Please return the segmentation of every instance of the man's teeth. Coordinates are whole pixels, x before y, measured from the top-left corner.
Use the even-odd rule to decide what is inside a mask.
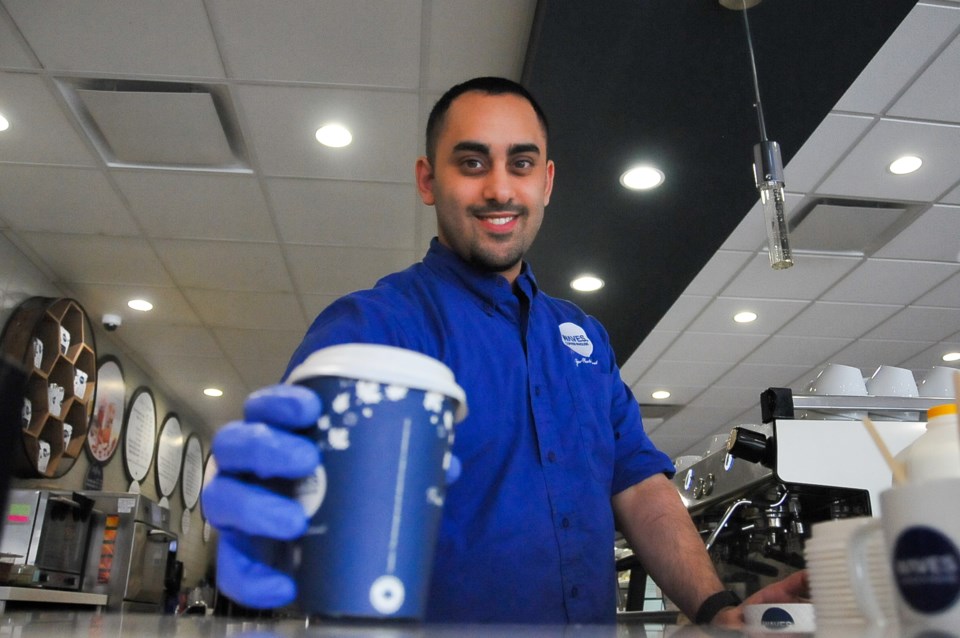
[[[486,221],[495,225],[504,225],[513,220],[515,217],[497,217],[495,218],[488,218]]]

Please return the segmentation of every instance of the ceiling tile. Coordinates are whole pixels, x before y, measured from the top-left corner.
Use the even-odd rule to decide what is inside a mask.
[[[914,118],[945,121],[960,121],[960,102],[957,88],[960,84],[960,38],[954,38],[953,42],[942,52],[888,111],[888,115]],[[960,10],[952,10],[953,27],[960,26]],[[924,38],[929,38],[931,34],[927,33]]]
[[[632,385],[644,372],[680,334],[679,331],[668,330],[658,326],[646,336],[638,348],[629,357],[621,367],[621,376],[627,385]]]
[[[759,387],[712,386],[694,400],[691,405],[695,407],[710,407],[734,409],[734,414],[728,414],[732,417],[753,401],[758,401],[761,391],[767,388]],[[715,427],[727,419],[713,421]]]
[[[25,45],[19,32],[8,18],[7,12],[0,10],[0,67],[11,69],[36,69],[38,66],[33,56]]]
[[[960,330],[960,314],[954,308],[939,308],[912,306],[901,311],[875,328],[865,335],[865,339],[884,339],[934,342],[944,339]]]
[[[243,175],[182,173],[163,171],[143,171],[113,170],[112,176],[130,204],[133,214],[137,217],[147,236],[161,238],[186,239],[219,239],[257,241],[276,241],[277,237],[259,183],[255,177]]]
[[[940,342],[934,345],[913,357],[902,362],[901,366],[917,371],[926,370],[935,366],[958,367],[956,363],[947,363],[942,360],[942,356],[947,353],[960,351],[960,335],[955,335],[951,339]],[[915,375],[918,381],[924,376],[919,373]]]
[[[419,256],[414,256],[413,251],[403,251],[376,249],[330,247],[288,246],[286,251],[293,277],[299,292],[314,294],[341,295],[352,291],[370,288],[383,276],[405,268],[419,260]]]
[[[440,92],[457,83],[476,76],[491,75],[520,79],[536,6],[535,0],[490,0],[480,3],[469,0],[447,0],[425,4],[430,8],[430,18],[427,89]]]
[[[811,300],[815,299],[836,282],[852,270],[861,262],[861,258],[838,256],[825,256],[807,253],[794,253],[794,267],[778,271],[771,269],[767,254],[763,253],[754,256],[737,278],[722,290],[723,296],[736,297]]]
[[[259,329],[249,330],[230,328],[215,328],[213,333],[226,355],[235,362],[254,362],[262,360],[280,358],[287,362],[301,341],[304,335],[303,331],[288,331]]]
[[[850,339],[833,338],[793,337],[776,335],[771,337],[744,359],[743,363],[752,364],[773,364],[779,362],[797,366],[811,366],[821,363],[850,343]]]
[[[242,112],[241,119],[248,123],[258,162],[265,176],[280,177],[314,177],[357,180],[383,181],[410,184],[413,175],[411,162],[416,158],[418,137],[417,96],[411,93],[268,86],[239,86],[236,92]],[[348,147],[328,148],[316,142],[315,131],[328,122],[338,122],[353,131],[353,141]]]
[[[947,307],[956,309],[960,308],[960,272],[932,289],[926,294],[915,301],[917,305],[933,307]]]
[[[203,321],[212,327],[256,329],[265,326],[278,330],[305,331],[308,325],[295,295],[286,293],[246,292],[211,290],[185,289],[184,293]]]
[[[178,289],[170,287],[153,287],[138,285],[75,284],[70,284],[70,289],[83,303],[89,313],[98,320],[105,313],[119,314],[124,319],[120,329],[111,336],[126,342],[127,327],[143,325],[186,326],[200,325],[200,320],[183,295]],[[153,310],[146,312],[132,310],[127,305],[128,301],[135,298],[149,300],[154,306]],[[131,338],[128,343],[133,352],[140,347],[139,343]]]
[[[831,301],[888,304],[907,304],[913,301],[960,269],[960,265],[954,265],[894,260],[871,259],[865,261],[835,286],[823,295],[823,300]]]
[[[956,183],[960,175],[960,126],[881,119],[836,168],[818,189],[821,193],[870,199],[889,199],[901,201],[933,201]],[[906,175],[894,175],[886,168],[894,159],[907,154],[922,157],[925,163],[920,171]]]
[[[156,240],[153,245],[176,283],[181,287],[243,291],[290,292],[292,287],[281,249],[277,244],[174,240]]]
[[[289,243],[403,249],[410,250],[416,248],[416,214],[419,209],[419,199],[413,184],[393,184],[349,181],[272,179],[267,181],[267,187],[281,237]]]
[[[639,380],[636,385],[648,387],[656,386],[669,390],[675,386],[694,386],[705,387],[712,384],[732,367],[730,363],[711,363],[703,362],[693,365],[689,361],[679,362],[660,359],[649,368]]]
[[[931,344],[931,342],[860,339],[850,345],[834,355],[831,362],[860,367],[866,376],[870,376],[880,365],[888,365],[897,366],[926,350]]]
[[[0,72],[0,109],[10,124],[10,128],[3,133],[3,142],[0,146],[0,161],[39,164],[57,164],[95,167],[94,156],[73,127],[40,77],[32,74]]]
[[[955,188],[941,199],[941,203],[947,204],[960,205],[960,186]]]
[[[207,3],[230,77],[245,80],[261,80],[417,88],[419,84],[421,41],[421,0],[325,0],[285,0],[283,11],[278,10],[275,4],[258,0],[213,0]],[[469,22],[459,24],[461,34]]]
[[[952,206],[933,206],[873,255],[882,258],[917,259],[935,261],[960,262],[960,207]]]
[[[707,384],[698,385],[686,384],[681,385],[675,384],[666,389],[662,383],[638,383],[632,384],[631,389],[638,401],[642,403],[647,402],[654,402],[651,396],[653,392],[658,390],[669,389],[671,395],[667,401],[668,404],[676,405],[687,404],[707,388]]]
[[[904,307],[897,305],[838,303],[818,301],[811,304],[791,321],[779,330],[778,334],[788,336],[808,337],[827,336],[857,339]]]
[[[688,330],[699,332],[769,335],[773,334],[806,307],[807,302],[803,301],[753,298],[749,299],[724,296],[716,299],[690,324]],[[747,323],[736,323],[732,317],[742,311],[751,311],[757,313],[757,320]]]
[[[662,355],[664,359],[675,361],[699,362],[734,363],[738,362],[751,352],[767,338],[763,335],[750,334],[708,333],[686,331],[680,335]]]
[[[710,296],[697,296],[688,294],[684,294],[675,301],[671,307],[658,323],[656,327],[674,331],[682,331],[689,325],[692,320],[700,314],[702,310],[710,304],[714,297]]]
[[[650,437],[656,447],[672,458],[683,455],[684,451],[697,443],[702,437],[697,433],[692,433],[684,435],[662,434],[657,430]],[[666,427],[662,431],[667,432]]]
[[[907,82],[913,79],[919,67],[923,66],[960,24],[960,11],[953,7],[933,6],[921,2],[910,12],[857,79],[838,102],[836,109],[866,113],[878,113],[888,105]]]
[[[721,249],[716,252],[687,287],[684,291],[683,295],[715,295],[726,286],[730,279],[740,271],[754,255],[754,251],[734,251]]]
[[[792,365],[786,362],[774,364],[746,364],[742,363],[736,366],[718,380],[715,385],[719,387],[728,387],[751,388],[755,389],[757,399],[762,391],[770,387],[789,387],[790,382],[798,376],[804,374],[810,367],[803,365]]]
[[[276,384],[281,380],[288,364],[289,357],[272,356],[255,362],[248,361],[234,362],[240,377],[250,391]]]
[[[118,329],[116,335],[122,337],[125,343],[136,346],[138,352],[147,357],[182,356],[211,358],[224,356],[220,347],[206,328],[196,325],[173,325],[124,321]],[[127,311],[127,317],[134,311]]]
[[[105,235],[136,235],[139,231],[123,203],[103,174],[98,170],[80,168],[0,164],[0,215],[16,230]]]
[[[53,71],[75,71],[87,74],[121,74],[216,78],[224,75],[202,0],[181,0],[174,8],[164,3],[132,3],[125,0],[100,0],[96,2],[70,2],[58,5],[56,10],[32,0],[5,0],[4,4],[46,69]]]
[[[851,146],[867,129],[874,121],[873,117],[846,115],[831,113],[823,121],[784,168],[784,182],[790,190],[808,192],[826,175],[828,171],[848,150]]]
[[[153,250],[145,240],[129,237],[115,237],[28,232],[21,235],[27,244],[42,257],[44,261],[57,275],[58,279],[70,283],[135,284],[150,286],[171,286],[172,282]]]

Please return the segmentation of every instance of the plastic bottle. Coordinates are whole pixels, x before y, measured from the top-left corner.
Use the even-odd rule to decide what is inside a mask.
[[[928,411],[927,431],[903,451],[902,458],[905,464],[906,476],[910,482],[920,482],[943,478],[960,476],[960,427],[958,423],[957,404],[944,404],[931,407]]]

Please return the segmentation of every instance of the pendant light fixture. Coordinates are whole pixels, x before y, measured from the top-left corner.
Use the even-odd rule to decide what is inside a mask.
[[[793,266],[792,252],[789,244],[784,195],[784,183],[782,159],[779,144],[768,139],[763,113],[755,59],[748,17],[748,9],[758,4],[762,0],[719,0],[720,5],[728,9],[742,11],[751,65],[759,130],[761,141],[754,146],[754,160],[753,169],[756,188],[759,192],[767,235],[770,264],[773,269],[780,270]]]

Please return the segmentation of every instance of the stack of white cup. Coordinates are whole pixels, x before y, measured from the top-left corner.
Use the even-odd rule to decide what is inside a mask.
[[[890,622],[896,618],[896,610],[890,564],[887,559],[884,538],[872,517],[856,517],[822,522],[812,526],[812,535],[805,545],[805,557],[809,573],[810,589],[818,626]],[[878,618],[866,612],[858,601],[856,580],[849,557],[851,553],[851,539],[855,532],[870,524],[876,528],[868,540],[865,549],[868,576],[883,616]]]

